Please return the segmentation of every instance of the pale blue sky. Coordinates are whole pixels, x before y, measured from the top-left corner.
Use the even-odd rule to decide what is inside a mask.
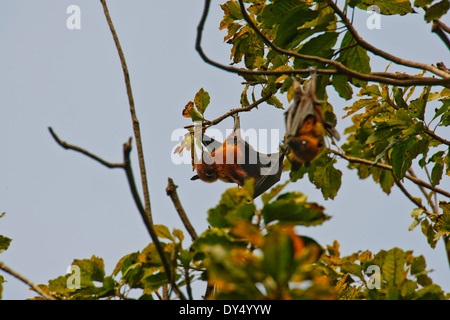
[[[117,261],[125,254],[143,249],[150,240],[130,195],[125,175],[121,170],[110,170],[80,154],[64,150],[55,144],[46,128],[52,126],[61,139],[83,147],[112,162],[120,162],[122,158],[122,145],[132,134],[127,98],[119,59],[99,1],[64,0],[54,1],[9,0],[0,2],[0,150],[0,212],[6,211],[6,216],[0,219],[0,233],[13,239],[10,248],[0,255],[0,261],[37,283],[44,283],[64,273],[74,258],[81,259],[95,255],[104,258],[107,274],[112,271]],[[205,115],[211,120],[239,106],[242,78],[205,64],[194,50],[195,31],[203,8],[203,1],[177,1],[111,0],[108,5],[128,63],[137,111],[141,126],[149,183],[154,222],[176,228],[184,229],[165,191],[168,176],[174,179],[183,205],[198,233],[207,228],[206,211],[217,204],[223,191],[232,186],[221,182],[210,184],[190,180],[192,173],[189,165],[174,165],[170,160],[172,148],[177,144],[169,139],[173,131],[190,123],[180,115],[183,108],[202,86],[212,98]],[[360,181],[354,171],[347,172],[345,161],[339,160],[338,167],[344,171],[343,184],[335,200],[324,201],[320,192],[306,179],[290,185],[286,190],[297,190],[309,195],[309,200],[322,204],[332,219],[321,226],[312,228],[299,228],[299,233],[311,236],[324,246],[338,239],[343,255],[368,249],[374,252],[396,246],[425,256],[428,268],[436,270],[429,275],[448,292],[450,288],[450,273],[442,242],[432,251],[418,228],[411,232],[407,230],[412,221],[410,213],[414,207],[395,187],[388,197],[369,179]],[[370,30],[365,27],[366,13],[359,11],[354,17],[362,36],[374,45],[401,57],[427,63],[448,62],[449,52],[424,21],[418,9],[418,14],[405,17],[381,17],[381,30]],[[230,47],[222,42],[225,32],[217,29],[223,13],[214,0],[204,35],[204,50],[211,57],[227,65]],[[283,111],[263,103],[257,110],[241,115],[242,128],[284,129]],[[9,276],[5,276],[8,281],[4,286],[3,299],[22,299],[34,296],[27,286]],[[67,7],[74,4],[81,8],[81,30],[67,30]],[[341,120],[342,108],[350,104],[337,96],[330,88],[328,92],[339,120],[337,127],[341,132],[349,123],[349,119]],[[383,71],[388,63],[373,58],[372,70]],[[218,126],[222,131],[232,127],[232,119],[227,119]],[[450,190],[449,179],[447,175],[440,188]],[[134,172],[138,172],[135,148],[133,154]],[[420,196],[417,187],[406,184],[415,195]],[[286,97],[279,95],[280,100],[286,103]],[[390,71],[404,70],[392,66]]]

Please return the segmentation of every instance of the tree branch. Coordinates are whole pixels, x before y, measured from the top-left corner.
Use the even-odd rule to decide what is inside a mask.
[[[428,71],[437,75],[445,79],[450,79],[450,74],[444,72],[433,66],[403,59],[395,56],[377,48],[365,41],[361,37],[346,16],[338,7],[332,0],[328,0],[329,5],[341,19],[344,24],[353,37],[359,44],[362,47],[376,55],[400,65],[403,65],[409,67]]]
[[[149,220],[144,207],[142,204],[135,182],[130,160],[131,146],[131,137],[128,142],[123,145],[123,163],[111,163],[82,148],[65,142],[60,139],[50,126],[49,128],[50,133],[58,144],[65,149],[73,150],[81,153],[109,168],[122,168],[125,172],[133,199],[142,218],[148,232],[161,258],[162,263],[169,280],[174,287],[174,289],[182,300],[184,297],[181,291],[176,287],[175,283],[171,282],[172,278],[169,264],[166,258],[164,251],[157,235],[150,220]]]
[[[427,128],[424,132],[424,133],[428,135],[434,139],[440,142],[449,146],[450,146],[450,141],[447,140],[437,135],[431,130]]]
[[[315,56],[311,56],[298,53],[280,48],[273,44],[258,28],[248,14],[242,0],[238,0],[244,19],[249,25],[254,30],[264,43],[274,50],[282,54],[307,60],[319,62],[325,64],[333,65],[337,69],[334,74],[344,74],[361,80],[401,86],[420,85],[417,83],[423,83],[423,79],[416,79],[412,78],[403,80],[398,80],[388,77],[380,76],[382,73],[363,74],[353,70],[336,61]],[[438,80],[443,84],[450,84],[450,79],[435,79],[430,82],[437,82],[434,80]],[[447,74],[434,67],[429,66],[448,76],[443,78],[450,78],[450,75]],[[316,71],[323,74],[325,71],[329,72],[329,70]],[[351,24],[349,25],[353,28]]]
[[[124,54],[122,50],[121,46],[106,4],[106,0],[101,0],[105,16],[114,40],[122,66],[130,110],[131,117],[136,143],[142,184],[142,188],[144,196],[145,210],[148,220],[152,223],[152,218],[149,193],[143,149],[139,122],[136,113],[129,74]]]
[[[176,189],[178,186],[174,184],[173,180],[169,177],[168,180],[168,184],[166,188],[166,192],[167,194],[171,199],[179,216],[181,219],[185,227],[189,233],[193,242],[195,240],[199,237],[198,236],[187,215],[179,199]]]
[[[334,154],[352,163],[357,163],[364,164],[369,166],[373,166],[388,170],[392,172],[393,170],[391,166],[386,164],[380,163],[376,163],[372,161],[364,159],[348,156],[338,151],[333,150],[329,148],[329,152]],[[450,193],[444,190],[434,187],[430,184],[424,181],[410,175],[406,174],[403,176],[417,185],[421,186],[440,194],[450,198]]]
[[[432,25],[432,32],[437,34],[441,40],[442,40],[449,50],[450,50],[450,41],[447,36],[445,32],[443,32],[443,31],[440,24],[438,23],[441,21],[435,20]]]
[[[426,215],[431,216],[436,214],[428,212],[427,208],[420,203],[422,202],[419,201],[409,193],[400,181],[395,177],[394,178],[394,182],[410,201],[414,203],[417,207],[422,209]]]
[[[261,38],[269,46],[274,50],[286,55],[333,65],[338,70],[322,69],[317,69],[317,73],[330,75],[339,74],[345,74],[358,79],[366,81],[383,83],[403,87],[407,86],[426,85],[440,85],[450,87],[450,79],[419,78],[411,76],[407,79],[401,80],[395,77],[383,76],[382,72],[366,74],[359,73],[346,67],[340,63],[336,61],[313,56],[299,54],[294,52],[281,49],[272,44],[256,27],[250,19],[247,20],[249,24]],[[203,30],[209,10],[211,0],[205,0],[205,5],[201,19],[197,28],[197,35],[195,44],[195,48],[204,62],[223,70],[238,74],[274,76],[288,75],[305,75],[310,74],[310,69],[297,69],[280,71],[270,70],[251,70],[243,68],[239,68],[226,65],[219,63],[209,58],[205,53],[201,45]],[[244,17],[248,17],[244,9]]]
[[[73,150],[83,154],[109,168],[123,168],[125,164],[121,163],[112,163],[105,160],[86,150],[77,146],[73,145],[61,140],[56,134],[51,127],[47,127],[50,133],[56,142],[62,147],[67,150]]]
[[[262,103],[268,100],[274,94],[270,93],[259,99],[253,103],[245,107],[230,110],[230,111],[221,116],[214,120],[210,121],[205,121],[202,125],[203,129],[206,129],[212,126],[216,125],[225,119],[237,113],[243,112],[247,112],[258,106]],[[195,127],[195,125],[189,125],[184,127],[185,129],[189,129]]]
[[[43,297],[44,299],[49,300],[57,300],[55,297],[46,293],[41,289],[37,286],[34,283],[18,273],[7,266],[2,262],[0,262],[0,269],[4,271],[18,279],[26,284]]]

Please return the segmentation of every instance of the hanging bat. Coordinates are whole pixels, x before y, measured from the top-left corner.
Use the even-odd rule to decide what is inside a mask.
[[[311,73],[311,78],[304,91],[299,83],[293,76],[292,78],[294,89],[294,101],[285,113],[286,135],[286,141],[290,151],[290,157],[293,171],[298,170],[301,164],[307,165],[316,158],[325,145],[324,140],[325,130],[339,141],[340,135],[332,125],[324,120],[324,117],[320,106],[321,102],[317,100],[316,93],[316,83],[317,75],[314,68]]]
[[[251,178],[255,179],[254,190],[254,199],[263,193],[280,180],[282,172],[285,153],[265,154],[258,152],[241,137],[240,132],[240,122],[238,114],[234,114],[234,126],[232,134],[229,135],[223,143],[211,138],[206,135],[202,134],[202,142],[208,151],[203,151],[201,163],[196,164],[195,167],[197,174],[190,179],[195,180],[199,179],[206,182],[213,182],[219,180],[230,183],[236,183],[240,186],[243,186],[246,179]]]

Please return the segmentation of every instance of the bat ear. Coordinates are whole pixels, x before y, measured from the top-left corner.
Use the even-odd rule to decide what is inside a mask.
[[[234,119],[234,126],[233,131],[238,135],[240,135],[240,120],[239,115],[240,114],[236,113],[232,115]]]
[[[301,84],[297,81],[295,77],[291,75],[291,79],[293,84],[294,94],[294,98],[296,101],[300,101],[301,97],[302,95],[303,97],[304,93],[302,89]]]
[[[199,176],[198,175],[194,175],[190,180],[198,180],[199,178]]]

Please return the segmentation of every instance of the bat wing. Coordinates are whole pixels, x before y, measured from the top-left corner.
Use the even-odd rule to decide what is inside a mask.
[[[210,153],[211,153],[218,149],[222,146],[222,142],[220,142],[204,134],[202,134],[202,142],[209,152]]]
[[[324,126],[326,131],[332,136],[338,140],[340,140],[340,135],[338,131],[334,128],[332,124],[328,122],[324,122]]]
[[[269,167],[259,168],[267,172],[261,171],[266,174],[261,174],[260,178],[255,180],[254,191],[254,199],[260,195],[265,192],[280,180],[282,174],[283,168],[283,161],[285,156],[285,152],[274,154],[270,156],[271,160],[275,159],[277,160],[273,161]]]
[[[285,114],[285,118],[286,132],[288,138],[294,136],[296,136],[298,131],[302,126],[306,118],[310,115],[315,116],[315,110],[314,106],[315,102],[307,96],[303,96],[299,103],[295,103],[290,106]]]

